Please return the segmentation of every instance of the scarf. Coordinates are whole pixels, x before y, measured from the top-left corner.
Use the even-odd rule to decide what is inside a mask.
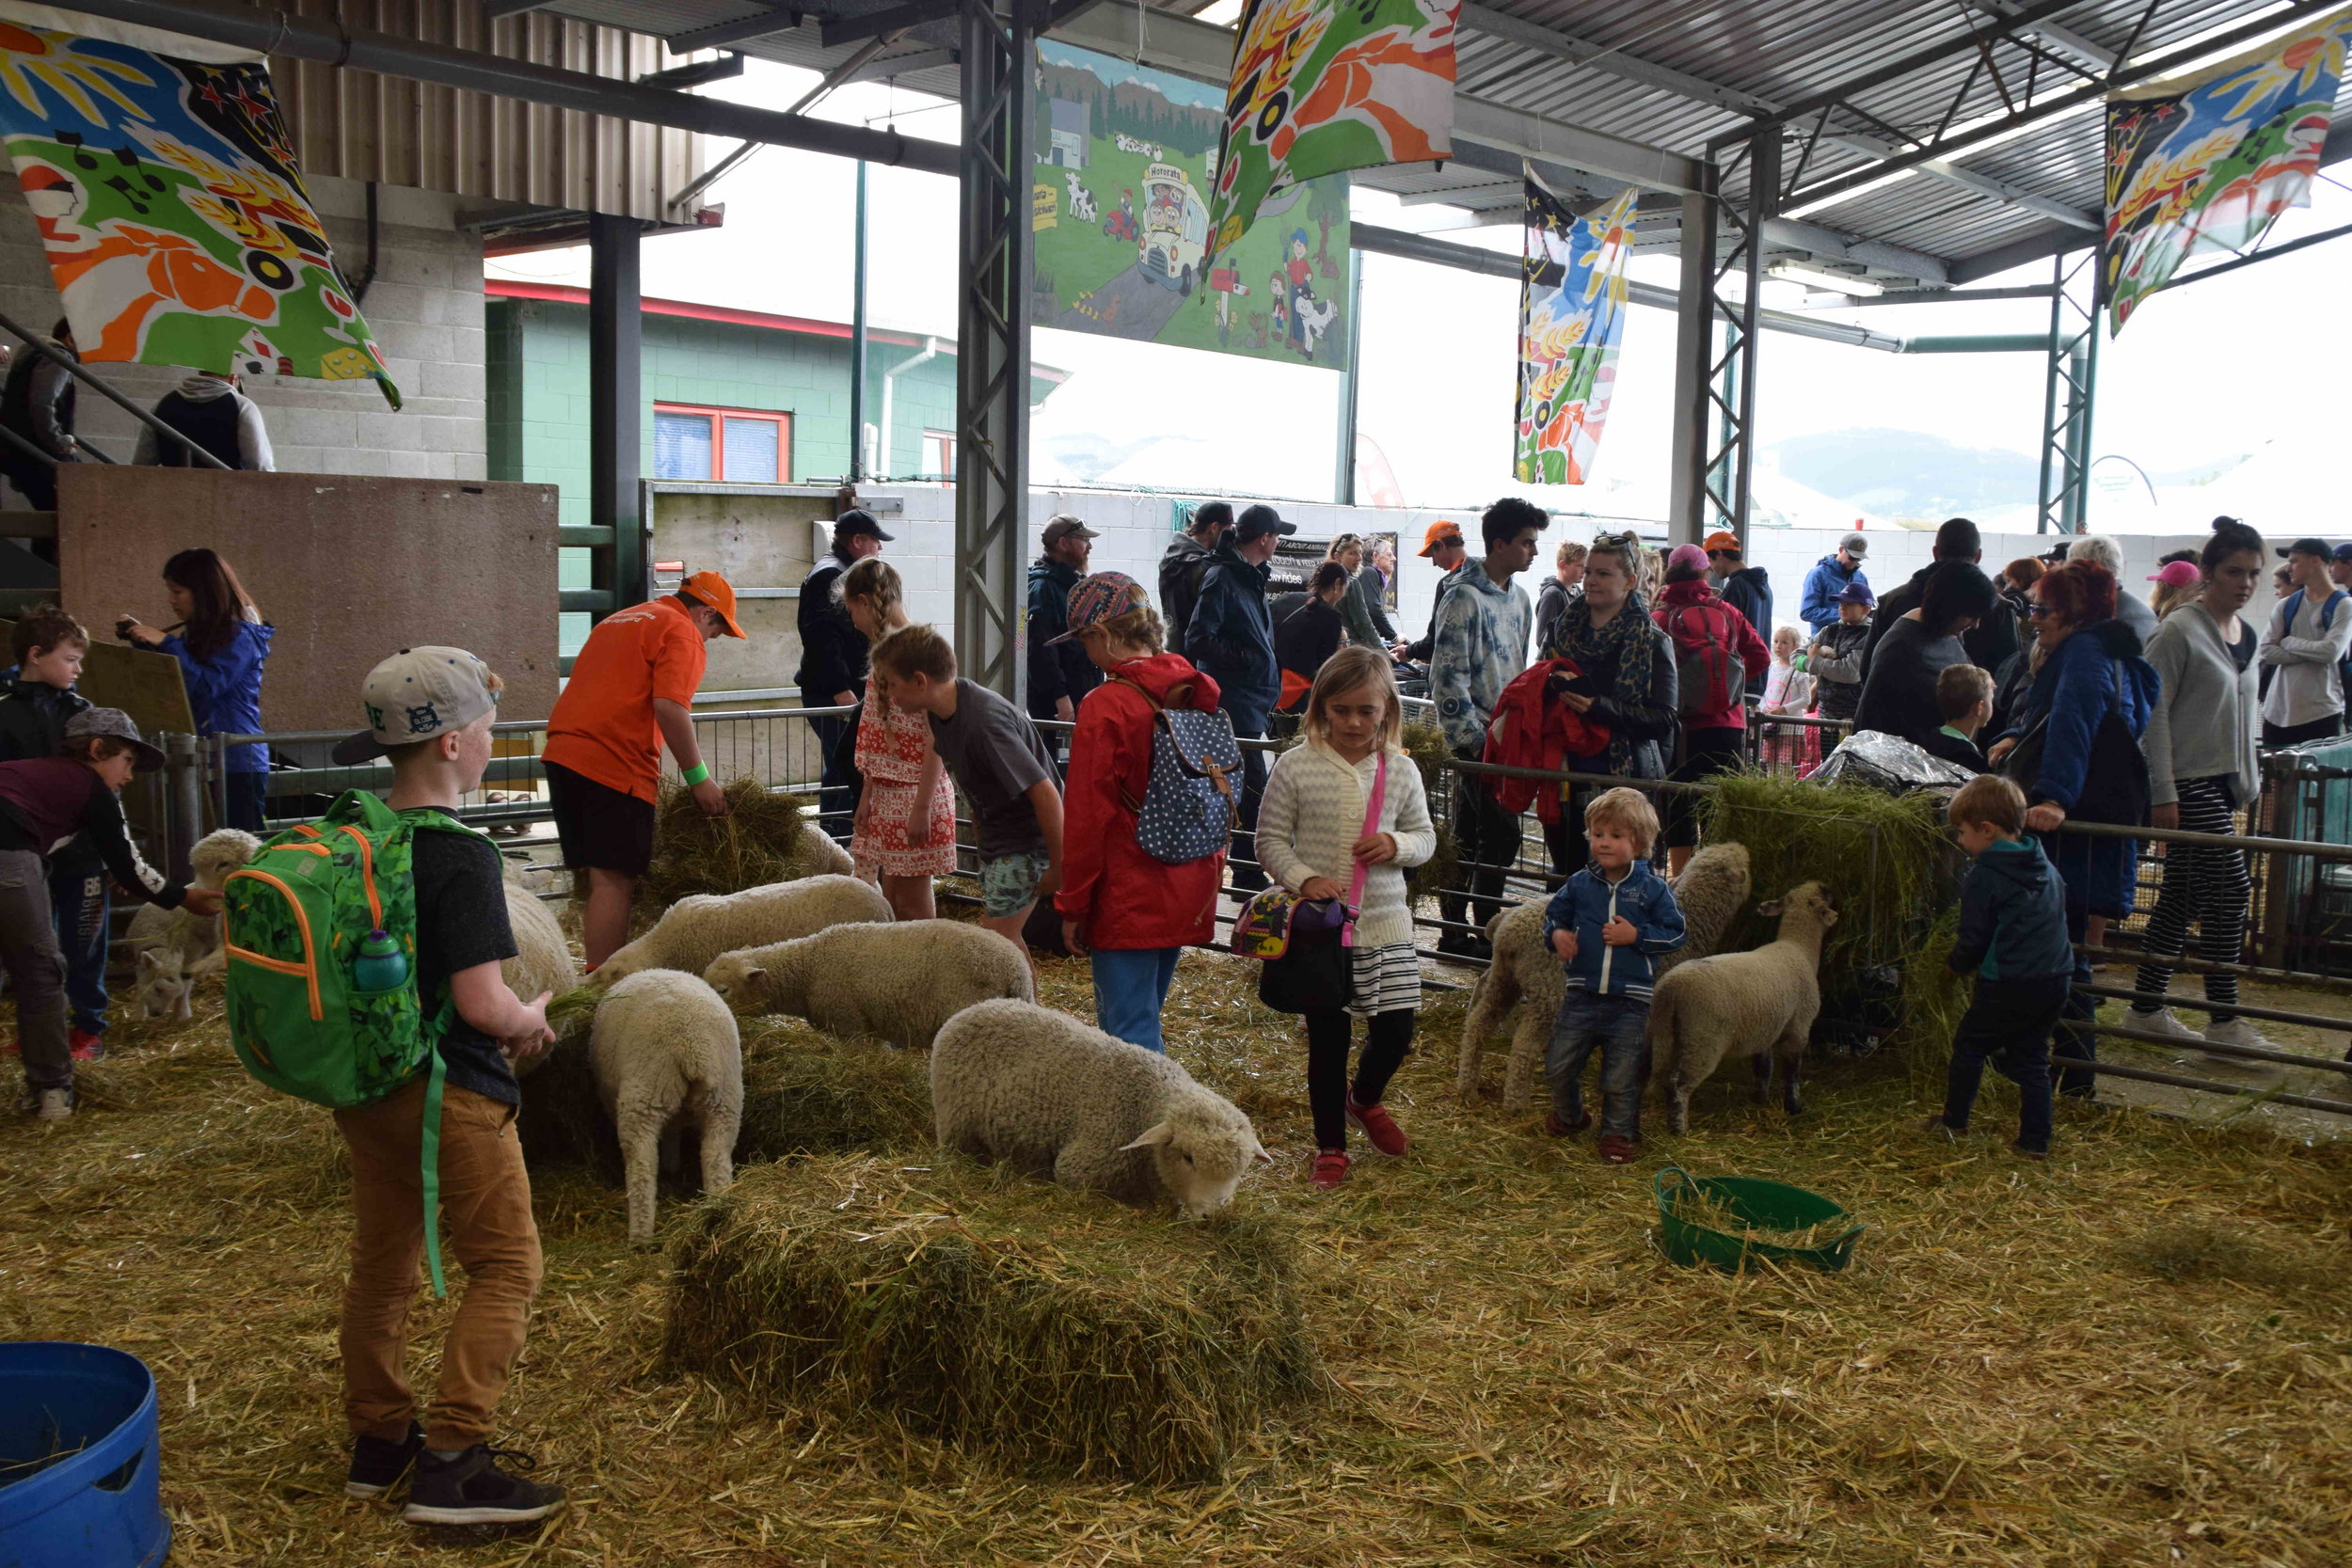
[[[1635,693],[1644,702],[1653,689],[1659,640],[1644,594],[1636,589],[1611,621],[1597,629],[1592,624],[1590,601],[1581,594],[1572,597],[1554,624],[1545,657],[1571,659],[1585,670],[1606,665],[1616,669],[1615,693]],[[1629,776],[1635,771],[1635,742],[1613,725],[1606,747],[1607,772]]]

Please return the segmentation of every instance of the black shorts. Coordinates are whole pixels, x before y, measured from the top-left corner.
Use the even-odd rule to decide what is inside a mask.
[[[553,814],[566,867],[606,869],[635,878],[643,877],[651,863],[657,813],[653,804],[550,762],[544,765]]]

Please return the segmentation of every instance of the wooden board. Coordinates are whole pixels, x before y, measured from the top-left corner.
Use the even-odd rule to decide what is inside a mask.
[[[373,664],[405,647],[437,643],[468,647],[505,678],[502,719],[545,719],[557,692],[557,490],[550,485],[74,465],[60,474],[59,562],[62,603],[104,644],[125,613],[155,626],[170,623],[160,574],[164,562],[183,548],[209,546],[231,564],[276,632],[262,689],[263,722],[271,733],[355,728],[360,683]]]

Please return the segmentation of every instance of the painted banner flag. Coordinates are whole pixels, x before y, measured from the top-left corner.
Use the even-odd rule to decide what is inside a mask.
[[[1631,251],[1637,191],[1631,187],[1581,217],[1532,176],[1527,182],[1514,476],[1523,483],[1583,483],[1589,480],[1612,394],[1628,299],[1626,266]]]
[[[2190,256],[2209,250],[2245,251],[2287,208],[2305,205],[2327,135],[2352,32],[2352,10],[2347,8],[2201,73],[2194,84],[2170,83],[2109,103],[2106,124],[2105,290],[2114,333],[2146,296],[2163,288]]]
[[[1233,245],[1260,214],[1261,204],[1298,182],[1358,167],[1450,158],[1458,0],[1248,0],[1240,22],[1216,166],[1209,252],[1213,258]]]
[[[304,189],[266,68],[259,63],[214,65],[167,56],[119,42],[0,22],[0,135],[32,210],[83,361],[145,363],[338,380],[373,379],[394,408],[401,397],[336,265],[322,225]]]

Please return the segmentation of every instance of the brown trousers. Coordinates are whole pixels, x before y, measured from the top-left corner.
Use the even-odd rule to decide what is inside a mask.
[[[437,1397],[423,1418],[429,1448],[459,1450],[489,1439],[495,1409],[523,1346],[528,1309],[543,1273],[527,1173],[510,1107],[468,1090],[445,1088],[438,1162],[443,1252],[462,1266],[468,1278],[444,1343]],[[345,1291],[340,1341],[349,1428],[355,1433],[395,1442],[405,1438],[417,1403],[404,1370],[409,1308],[420,1284],[423,1227],[421,1144],[425,1082],[421,1079],[376,1104],[335,1114],[352,1158],[355,1225],[352,1270]]]

